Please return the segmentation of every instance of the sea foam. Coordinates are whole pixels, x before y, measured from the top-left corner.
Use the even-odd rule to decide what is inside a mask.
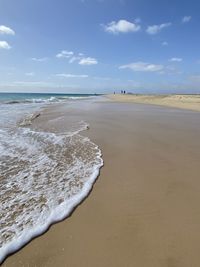
[[[77,205],[87,196],[93,185],[98,175],[103,162],[100,149],[89,138],[81,136],[80,132],[88,128],[88,126],[85,122],[81,121],[70,131],[63,133],[43,132],[17,126],[13,127],[1,128],[0,133],[0,200],[1,204],[0,211],[0,219],[1,223],[0,234],[0,263],[4,260],[6,256],[14,252],[30,241],[33,237],[37,236],[46,231],[51,224],[61,220],[68,216]]]

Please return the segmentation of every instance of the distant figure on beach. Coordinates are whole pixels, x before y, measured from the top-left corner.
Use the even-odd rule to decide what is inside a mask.
[[[126,93],[125,89],[123,93],[126,94]]]
[[[115,90],[114,93],[115,95]]]

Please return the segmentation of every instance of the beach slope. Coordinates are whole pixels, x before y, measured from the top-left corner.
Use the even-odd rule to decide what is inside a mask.
[[[51,227],[49,231],[34,240],[18,252],[6,259],[2,267],[37,266],[103,267],[119,267],[123,266],[130,267],[134,266],[141,267],[145,266],[152,267],[199,267],[200,261],[199,247],[200,241],[200,214],[199,210],[200,196],[199,191],[200,185],[199,174],[200,144],[199,140],[200,132],[200,117],[198,112],[149,105],[108,102],[88,103],[72,106],[49,107],[35,122],[35,128],[48,130],[50,120],[55,123],[54,128],[58,130],[66,126],[69,118],[87,121],[90,125],[90,129],[81,134],[86,135],[101,148],[105,165],[101,170],[101,174],[88,198],[75,210],[71,217]],[[62,116],[65,121],[54,120],[58,116]]]

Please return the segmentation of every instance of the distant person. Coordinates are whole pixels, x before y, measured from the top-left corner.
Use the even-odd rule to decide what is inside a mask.
[[[124,94],[126,94],[126,91],[124,89]]]

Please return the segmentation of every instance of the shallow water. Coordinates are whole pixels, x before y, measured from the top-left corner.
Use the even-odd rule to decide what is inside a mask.
[[[47,104],[41,103],[22,103],[13,105],[2,103],[0,106],[0,201],[0,262],[10,253],[21,247],[35,236],[40,234],[46,230],[53,222],[61,220],[69,214],[72,210],[89,192],[96,178],[103,163],[100,149],[86,137],[81,136],[80,132],[88,127],[87,123],[83,121],[77,122],[71,125],[68,132],[61,133],[37,131],[28,127],[36,116],[32,114],[42,114],[42,109]]]

